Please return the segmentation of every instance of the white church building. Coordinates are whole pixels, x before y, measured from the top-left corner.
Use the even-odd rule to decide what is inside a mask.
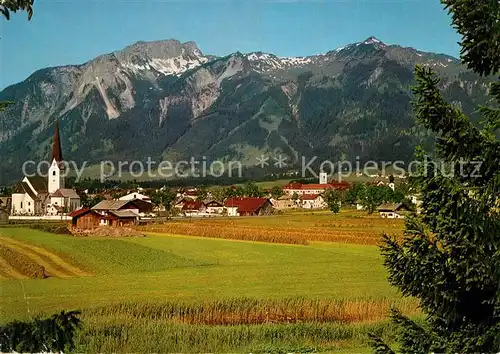
[[[80,208],[80,198],[74,189],[65,189],[64,170],[58,121],[56,123],[52,153],[51,164],[49,168],[47,178],[44,178],[40,176],[24,177],[22,181],[14,187],[11,205],[11,215],[31,215],[35,216],[56,215],[64,215]]]

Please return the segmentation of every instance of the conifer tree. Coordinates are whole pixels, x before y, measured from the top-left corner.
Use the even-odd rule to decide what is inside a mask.
[[[500,110],[492,107],[479,107],[486,119],[481,127],[474,126],[461,110],[444,100],[438,88],[439,78],[429,69],[417,66],[415,72],[416,80],[414,110],[418,121],[426,128],[436,133],[436,156],[455,170],[453,176],[445,175],[430,163],[430,158],[421,150],[416,153],[423,166],[419,176],[415,177],[413,182],[420,191],[422,200],[422,213],[406,219],[404,236],[401,241],[385,235],[382,251],[389,274],[389,281],[401,290],[404,296],[412,296],[418,299],[425,318],[424,322],[414,322],[393,308],[391,318],[398,327],[401,352],[406,353],[500,352],[500,143],[497,137],[500,124]],[[463,63],[480,75],[500,75],[500,3],[496,0],[441,0],[452,15],[452,23],[462,37],[461,56]],[[379,338],[371,335],[376,353],[393,353],[392,349]],[[500,81],[491,85],[490,93],[493,107],[500,105]]]
[[[28,12],[28,20],[31,20],[33,14],[33,10],[32,5],[33,7],[34,0],[2,0],[0,3],[0,14],[9,21],[11,12],[24,11]]]

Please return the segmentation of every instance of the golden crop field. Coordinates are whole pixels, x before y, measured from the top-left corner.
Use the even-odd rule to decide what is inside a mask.
[[[175,219],[162,224],[152,224],[139,227],[139,229],[146,232],[163,233],[241,240],[291,244],[307,244],[312,241],[348,243],[353,244],[378,245],[382,234],[402,234],[404,222],[399,219],[383,219],[376,214],[370,215],[363,211],[343,210],[338,214],[334,214],[328,211],[312,212],[292,212],[280,215],[245,217],[226,217]]]

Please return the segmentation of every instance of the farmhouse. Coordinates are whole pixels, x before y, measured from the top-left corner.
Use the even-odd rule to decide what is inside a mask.
[[[115,227],[133,225],[137,224],[140,216],[131,210],[118,210],[108,211],[105,215],[89,208],[82,208],[71,213],[72,221],[72,226],[82,229],[93,229],[102,226],[113,226]]]
[[[207,200],[203,202],[206,208],[206,212],[212,214],[222,214],[224,210],[224,205],[221,203],[215,200]]]
[[[272,205],[269,199],[267,198],[245,197],[240,198],[231,198],[226,201],[224,205],[228,216],[247,216],[264,215],[268,214],[272,212]]]
[[[47,179],[40,176],[25,176],[21,182],[15,186],[12,196],[11,215],[56,215],[65,212],[70,212],[80,208],[80,198],[74,189],[65,189],[64,167],[63,162],[58,121],[56,123],[55,132],[52,150],[52,161],[48,171],[48,175]]]
[[[323,197],[319,194],[306,194],[299,197],[301,207],[305,209],[323,209],[327,207],[327,205]]]
[[[287,209],[296,208],[298,207],[297,203],[294,201],[290,195],[284,195],[279,198],[275,199],[271,199],[272,204],[275,209],[279,210],[283,210]]]
[[[184,206],[185,203],[193,201],[193,199],[188,198],[184,197],[180,197],[174,204],[174,207],[179,210],[182,210]]]
[[[203,202],[201,201],[186,201],[183,206],[181,210],[186,216],[191,216],[203,213],[205,212],[206,208]]]
[[[101,220],[103,225],[118,227],[125,226],[136,225],[140,218],[134,211],[130,210],[119,210],[117,211],[109,211],[107,215],[104,218],[104,220]]]
[[[404,203],[392,203],[388,204],[385,204],[381,205],[378,209],[380,216],[384,218],[404,218],[404,216],[409,210]]]
[[[153,204],[139,199],[135,199],[133,200],[104,200],[99,203],[92,208],[92,210],[96,211],[103,215],[106,215],[113,211],[128,210],[135,212],[138,215],[144,215],[152,212],[153,208]]]

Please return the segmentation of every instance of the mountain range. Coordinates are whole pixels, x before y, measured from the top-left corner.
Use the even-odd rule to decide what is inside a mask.
[[[202,53],[194,42],[182,43],[176,40],[138,42],[119,51],[103,55],[81,65],[69,65],[38,70],[22,82],[8,87],[0,92],[0,101],[16,102],[0,115],[0,185],[21,178],[21,166],[25,160],[41,161],[49,157],[55,122],[59,120],[64,159],[96,164],[103,160],[163,160],[178,161],[192,158],[223,161],[238,160],[247,166],[254,166],[261,155],[286,156],[289,169],[299,165],[302,156],[335,161],[339,159],[389,161],[411,159],[416,145],[426,141],[428,134],[415,125],[411,103],[411,87],[414,83],[413,69],[416,64],[430,66],[440,75],[443,95],[477,120],[475,112],[477,105],[486,103],[489,80],[467,70],[458,59],[446,55],[386,44],[374,37],[321,54],[304,57],[282,57],[262,52],[242,53],[238,52],[222,57]]]

